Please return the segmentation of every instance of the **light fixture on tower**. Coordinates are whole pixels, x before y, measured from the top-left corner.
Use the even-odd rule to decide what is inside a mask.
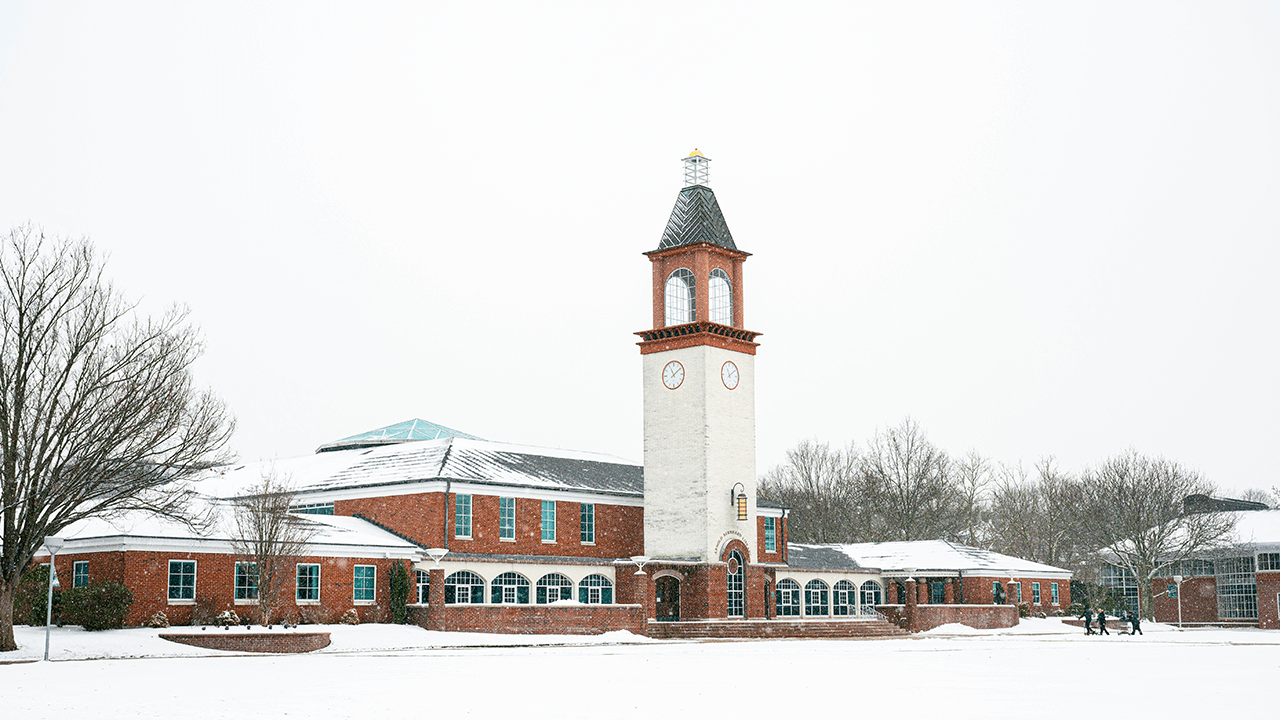
[[[696,147],[687,157],[683,159],[685,186],[707,186],[709,182],[709,167],[710,159],[705,157]]]

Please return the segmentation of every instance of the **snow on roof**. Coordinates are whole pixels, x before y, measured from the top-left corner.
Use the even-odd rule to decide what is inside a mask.
[[[261,481],[264,473],[274,472],[302,495],[331,490],[369,487],[439,480],[537,488],[571,490],[641,497],[643,490],[642,466],[610,455],[500,443],[471,438],[448,437],[440,439],[336,450],[306,456],[230,467],[200,482],[198,489],[203,493],[222,498],[243,494]]]
[[[128,545],[118,549],[143,549],[151,545],[195,545],[191,551],[227,552],[236,535],[234,513],[230,503],[205,499],[193,507],[196,515],[208,514],[210,521],[202,531],[179,521],[140,511],[129,512],[106,517],[90,518],[70,525],[59,534],[67,540],[66,552],[103,548],[104,544]],[[316,555],[354,555],[367,556],[371,553],[390,554],[395,557],[412,557],[419,554],[416,545],[359,517],[315,515],[296,515],[298,520],[310,525],[314,533],[309,544]]]
[[[861,567],[877,568],[890,573],[912,569],[922,573],[929,570],[959,572],[964,575],[999,575],[1051,577],[1058,576],[1070,577],[1071,571],[990,551],[940,540],[818,545],[789,544],[789,560],[795,557],[796,549],[800,549],[802,556],[814,554],[814,548],[824,548],[840,552]]]
[[[1233,542],[1237,545],[1244,546],[1248,545],[1274,547],[1280,547],[1280,508],[1254,511],[1241,511],[1232,513],[1236,518],[1236,525],[1233,536]]]
[[[413,419],[344,438],[321,446],[316,452],[322,453],[349,447],[366,447],[411,441],[432,440],[448,437],[455,437],[479,440],[478,437],[420,419]]]

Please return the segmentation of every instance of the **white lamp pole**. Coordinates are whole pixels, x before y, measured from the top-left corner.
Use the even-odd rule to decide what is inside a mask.
[[[1177,591],[1178,623],[1180,630],[1182,627],[1181,593],[1180,586],[1183,580],[1183,576],[1178,575],[1173,577]]]
[[[57,576],[55,563],[56,553],[64,546],[65,542],[63,538],[50,536],[45,538],[44,545],[50,551],[49,576],[46,610],[46,639],[44,657],[45,662],[49,660],[50,637],[53,589],[60,586]]]

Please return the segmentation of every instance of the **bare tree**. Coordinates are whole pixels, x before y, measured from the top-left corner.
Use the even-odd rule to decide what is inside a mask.
[[[954,477],[958,493],[960,529],[958,539],[963,543],[973,547],[982,547],[990,535],[988,512],[987,492],[993,481],[993,474],[990,462],[975,450],[971,450],[965,457],[956,463]]]
[[[261,625],[270,625],[282,591],[292,583],[294,565],[316,533],[317,527],[314,523],[290,511],[296,496],[288,481],[280,479],[272,469],[263,475],[261,483],[234,500],[236,533],[232,543],[239,561],[246,564],[236,572],[247,571],[256,590]]]
[[[1270,491],[1260,488],[1250,488],[1241,493],[1238,499],[1248,501],[1261,503],[1273,508],[1277,507],[1280,503],[1280,494],[1275,487]]]
[[[1042,459],[1036,466],[1037,478],[1028,480],[1026,471],[1020,466],[1005,466],[991,500],[992,537],[991,548],[1000,552],[1060,567],[1070,566],[1091,550],[1080,521],[1080,508],[1082,500],[1082,486],[1077,479],[1059,469],[1052,457]]]
[[[1212,495],[1213,487],[1196,471],[1164,458],[1150,458],[1129,450],[1084,473],[1082,478],[1083,504],[1082,513],[1088,533],[1097,547],[1103,548],[1104,557],[1129,570],[1138,581],[1140,611],[1143,617],[1151,617],[1150,582],[1167,565],[1222,547],[1229,542],[1235,525],[1235,514],[1223,512],[1183,514],[1182,500],[1190,494]]]
[[[909,418],[897,427],[877,433],[859,462],[859,495],[871,506],[874,520],[867,539],[871,541],[957,539],[962,527],[960,494],[954,481],[952,464],[946,453],[932,444],[916,422]]]
[[[758,490],[759,498],[776,502],[791,508],[788,524],[788,537],[791,541],[805,543],[849,542],[854,539],[859,512],[853,497],[853,474],[857,459],[856,449],[852,444],[845,449],[832,449],[829,444],[806,439],[787,452],[786,462],[771,469],[761,479]]]
[[[174,309],[157,319],[140,318],[103,277],[103,265],[88,241],[51,241],[29,227],[15,228],[0,243],[0,513],[3,517],[0,557],[0,651],[14,650],[13,599],[21,576],[45,538],[84,518],[138,508],[189,522],[186,506],[193,493],[188,480],[229,459],[221,455],[234,427],[220,399],[193,386],[190,368],[201,353],[201,343],[182,310]]]

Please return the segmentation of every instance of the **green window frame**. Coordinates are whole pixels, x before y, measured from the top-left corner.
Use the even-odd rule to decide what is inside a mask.
[[[776,531],[776,518],[772,517],[764,517],[765,546],[765,552],[774,554],[777,550]]]
[[[1050,583],[1051,603],[1056,606],[1059,605],[1059,598],[1060,600],[1058,583]]]
[[[499,497],[499,540],[515,541],[515,498],[505,497]]]
[[[88,561],[77,561],[73,563],[73,587],[84,587],[88,585],[89,579],[88,573],[89,571],[89,565]]]
[[[298,563],[296,567],[296,576],[295,597],[296,601],[305,602],[318,602],[320,598],[320,565],[311,563]]]
[[[591,503],[580,503],[580,542],[584,544],[594,544],[595,540],[595,505]]]
[[[259,600],[258,576],[256,562],[236,562],[234,569],[235,573],[234,584],[234,600]]]
[[[1039,582],[1032,582],[1032,603],[1038,605],[1041,603],[1041,588]]]
[[[375,598],[376,576],[376,565],[355,565],[353,569],[353,602],[373,602]]]
[[[556,542],[556,503],[552,500],[543,500],[541,503],[541,540],[544,542]]]
[[[197,562],[189,560],[170,560],[168,574],[168,600],[173,601],[195,601]]]
[[[455,538],[464,539],[470,539],[472,535],[472,496],[468,494],[455,494]]]

